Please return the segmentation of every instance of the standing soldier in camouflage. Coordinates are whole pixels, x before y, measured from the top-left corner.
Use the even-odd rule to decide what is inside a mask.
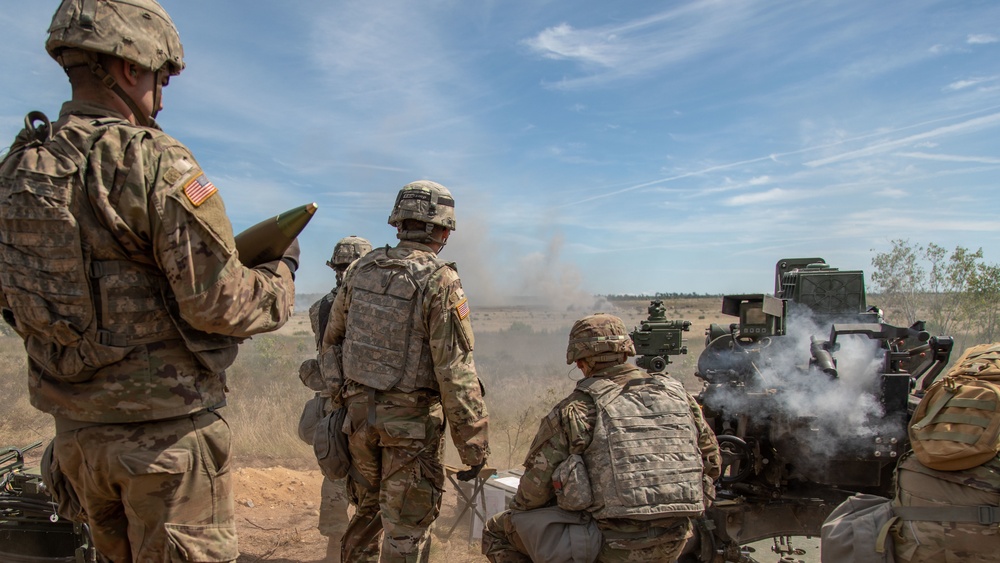
[[[625,361],[636,352],[622,320],[610,314],[596,314],[577,321],[570,332],[566,363],[575,364],[585,376],[567,398],[557,404],[541,424],[524,463],[525,470],[510,509],[489,519],[483,531],[483,553],[494,563],[558,560],[653,562],[676,561],[692,529],[692,519],[701,515],[714,494],[713,482],[721,473],[721,460],[715,436],[705,422],[699,406],[678,381],[665,374],[649,374]],[[570,533],[558,534],[563,525],[574,529]],[[559,537],[572,541],[556,542]]]
[[[67,71],[73,99],[63,105],[56,123],[33,111],[0,166],[0,312],[26,344],[30,402],[54,417],[57,434],[46,453],[43,472],[62,516],[89,524],[97,550],[110,561],[233,561],[238,557],[230,461],[230,429],[218,410],[225,404],[225,370],[235,358],[241,339],[277,329],[291,316],[294,294],[292,273],[298,261],[297,244],[282,259],[251,269],[241,264],[221,197],[187,148],[160,130],[154,121],[167,80],[185,67],[178,33],[167,13],[153,0],[64,0],[53,17],[45,49]]]
[[[384,533],[380,561],[404,562],[427,561],[430,547],[429,528],[439,513],[444,477],[441,461],[446,422],[450,425],[452,439],[463,462],[472,468],[458,473],[466,481],[479,473],[488,455],[488,415],[473,360],[474,339],[469,317],[470,309],[454,264],[437,257],[456,225],[453,198],[446,188],[431,181],[417,181],[404,186],[399,192],[388,222],[397,229],[398,246],[375,249],[353,265],[335,301],[321,351],[321,366],[328,381],[337,379],[336,371],[342,369],[343,385],[334,382],[334,397],[348,408],[345,426],[353,465],[371,486],[370,490],[352,478],[349,493],[356,497],[357,511],[344,538],[344,561],[377,560],[378,549],[375,530],[379,517]]]
[[[353,235],[339,240],[327,265],[336,272],[336,286],[309,308],[309,315],[318,350],[323,339],[323,335],[328,322],[331,308],[346,271],[351,264],[372,250],[371,242]],[[348,523],[348,499],[345,488],[347,482],[343,479],[334,481],[325,478],[322,485],[318,530],[328,538],[326,562],[340,562],[341,540]],[[323,379],[316,358],[303,361],[300,367],[300,378],[305,385],[316,392],[316,396],[307,403],[300,419],[299,431],[300,439],[312,445],[316,424],[334,408],[330,399],[330,388]]]

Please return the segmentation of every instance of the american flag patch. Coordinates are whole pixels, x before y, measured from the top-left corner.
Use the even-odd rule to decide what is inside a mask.
[[[467,298],[457,304],[455,308],[460,320],[463,320],[469,316],[470,310]]]
[[[185,195],[194,206],[199,206],[203,203],[210,197],[217,192],[217,188],[203,173],[187,183],[183,190]]]

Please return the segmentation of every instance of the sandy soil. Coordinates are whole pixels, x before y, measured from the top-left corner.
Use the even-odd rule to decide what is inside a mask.
[[[280,466],[257,468],[239,468],[234,472],[237,521],[241,555],[237,563],[300,563],[324,561],[327,540],[315,530],[318,519],[318,501],[322,477],[317,469],[292,469]],[[481,555],[479,540],[468,541],[469,536],[468,515],[464,516],[447,541],[443,536],[455,523],[457,493],[450,488],[445,495],[440,516],[434,526],[431,561],[453,563],[486,562],[486,558]],[[806,553],[786,560],[819,563],[819,538],[794,538],[794,547],[805,549]],[[774,542],[767,540],[751,544],[754,550],[753,557],[762,562],[776,562],[781,557],[771,551]]]
[[[327,541],[316,529],[318,518],[318,505],[322,476],[318,470],[302,468],[294,469],[281,466],[256,468],[237,468],[234,473],[236,512],[241,555],[237,563],[299,563],[324,561]],[[459,563],[487,561],[480,553],[478,539],[473,543],[468,542],[469,532],[467,515],[451,535],[450,542],[441,537],[454,523],[457,493],[448,489],[443,502],[441,515],[436,522],[432,547],[432,560]]]

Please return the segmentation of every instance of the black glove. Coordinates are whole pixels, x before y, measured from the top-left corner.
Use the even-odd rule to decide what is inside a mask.
[[[293,274],[295,273],[299,265],[300,251],[300,245],[296,237],[285,251],[281,259],[281,261],[285,263]]]
[[[473,466],[468,469],[462,470],[456,473],[456,478],[464,482],[469,481],[478,476],[481,471],[486,464],[485,459],[483,462],[477,465]]]

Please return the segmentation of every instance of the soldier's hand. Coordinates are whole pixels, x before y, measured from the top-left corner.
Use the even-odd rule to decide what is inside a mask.
[[[296,237],[285,251],[281,259],[289,268],[293,275],[299,266],[300,250],[299,242]]]
[[[486,464],[485,459],[483,462],[477,465],[473,466],[468,469],[462,470],[456,473],[456,477],[460,480],[465,482],[469,481],[478,476],[481,471]]]

